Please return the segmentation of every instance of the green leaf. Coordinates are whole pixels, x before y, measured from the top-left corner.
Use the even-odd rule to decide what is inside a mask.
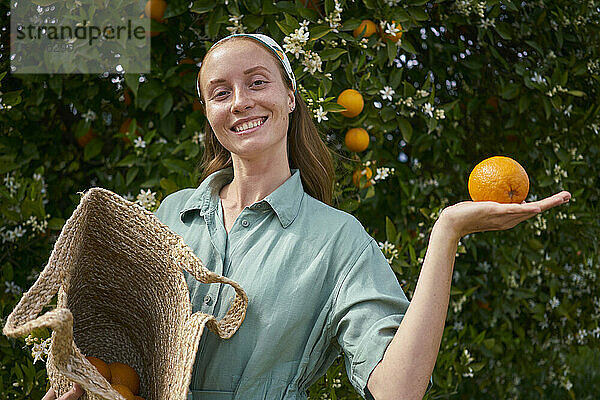
[[[400,41],[400,47],[404,50],[408,52],[413,54],[417,54],[417,53],[413,45],[407,39],[403,38]]]
[[[116,167],[125,167],[123,166],[129,167],[133,166],[134,163],[137,158],[138,157],[134,154],[129,154],[121,160],[116,164]]]
[[[508,84],[503,88],[501,89],[499,93],[502,98],[506,100],[511,100],[515,98],[519,95],[520,89],[520,85],[516,84]]]
[[[150,79],[145,83],[141,85],[138,90],[138,94],[135,99],[136,106],[144,110],[145,110],[152,101],[157,97],[163,93],[163,87],[155,79]]]
[[[125,184],[126,186],[130,186],[136,177],[139,171],[139,168],[137,167],[133,167],[128,170],[126,175]]]
[[[429,19],[429,15],[423,8],[419,7],[409,7],[408,10],[409,15],[411,15],[415,20],[420,21],[428,21]]]
[[[403,69],[401,68],[394,68],[391,73],[390,82],[389,81],[390,86],[394,89],[397,89],[402,79]]]
[[[508,23],[504,22],[499,22],[499,21],[495,23],[495,29],[498,34],[504,39],[507,40],[511,40],[512,38],[512,33],[511,35],[512,27]]]
[[[333,48],[329,49],[326,49],[320,52],[321,59],[324,61],[333,60],[335,60],[342,55],[348,52],[346,51],[348,50],[337,48]]]
[[[310,40],[317,40],[321,38],[331,31],[333,29],[326,25],[314,25],[314,27],[309,28],[309,36]]]
[[[258,27],[262,26],[264,22],[264,18],[263,16],[253,15],[248,15],[243,18],[243,25],[247,27],[248,31],[252,32],[256,30]]]
[[[404,118],[400,117],[398,118],[397,119],[398,125],[401,131],[404,140],[409,144],[412,137],[413,130],[412,126],[408,120]]]
[[[140,84],[139,79],[139,75],[137,74],[125,74],[125,81],[126,85],[130,88],[134,95],[134,97],[137,97],[138,89]]]
[[[294,30],[286,24],[282,22],[278,21],[275,21],[275,22],[280,29],[286,36],[291,34]]]
[[[160,162],[171,172],[179,173],[187,175],[190,173],[190,163],[186,162],[182,160],[174,159],[164,159]]]
[[[48,229],[53,230],[61,230],[65,223],[65,220],[61,218],[53,217],[55,218],[51,218],[48,222]]]
[[[85,146],[84,151],[84,161],[88,161],[93,158],[97,156],[101,152],[103,147],[103,142],[101,138],[96,137]]]
[[[392,120],[396,117],[396,112],[394,108],[390,107],[383,107],[380,112],[381,117],[384,122],[388,122]]]
[[[157,99],[156,106],[156,111],[160,113],[160,115],[161,119],[165,117],[170,111],[173,105],[173,97],[170,92],[165,92]]]
[[[171,180],[166,178],[162,178],[160,181],[160,186],[164,189],[165,189],[167,195],[174,192],[178,190],[178,187],[176,183]]]
[[[386,40],[386,49],[388,61],[388,65],[392,65],[393,61],[396,57],[398,50],[396,44],[387,39]]]
[[[386,238],[388,242],[395,244],[397,233],[396,227],[395,226],[392,220],[387,216],[386,217]]]
[[[210,11],[216,7],[217,3],[212,0],[198,0],[194,1],[190,10],[192,12],[200,14],[205,13]]]
[[[582,91],[576,90],[568,90],[567,93],[574,96],[578,97],[582,97],[586,96],[586,93]]]

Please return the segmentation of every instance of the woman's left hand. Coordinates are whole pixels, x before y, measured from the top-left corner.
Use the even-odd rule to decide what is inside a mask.
[[[447,228],[456,234],[456,240],[467,234],[485,231],[510,229],[519,223],[540,213],[554,207],[568,202],[572,195],[567,191],[563,191],[554,195],[538,201],[528,203],[514,204],[505,204],[488,201],[475,202],[471,201],[467,201],[455,204],[444,209],[441,214],[438,222],[447,224]]]

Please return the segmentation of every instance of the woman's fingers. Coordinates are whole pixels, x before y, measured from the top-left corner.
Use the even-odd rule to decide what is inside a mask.
[[[73,388],[61,396],[58,400],[74,400],[78,399],[83,395],[84,391],[81,386],[75,383],[73,386]],[[54,389],[50,388],[42,399],[43,400],[56,400],[56,395]]]
[[[554,195],[541,200],[535,202],[527,203],[529,205],[535,205],[539,206],[542,212],[547,210],[551,208],[565,203],[569,201],[572,195],[567,191],[563,191]]]
[[[56,396],[54,390],[55,389],[50,388],[45,395],[41,400],[56,400]]]
[[[78,399],[83,395],[84,391],[81,387],[81,386],[75,383],[72,389],[67,392],[57,400],[74,400]]]

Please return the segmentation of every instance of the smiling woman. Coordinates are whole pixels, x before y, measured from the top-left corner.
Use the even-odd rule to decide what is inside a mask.
[[[268,36],[259,34],[238,34],[229,36],[214,44],[205,56],[198,73],[197,90],[207,121],[205,128],[205,148],[201,167],[203,180],[214,172],[233,165],[238,154],[254,160],[252,164],[268,164],[271,169],[283,171],[292,167],[302,170],[302,182],[307,193],[327,204],[331,204],[333,187],[334,169],[331,153],[322,139],[312,119],[311,114],[302,98],[298,95],[295,78],[290,64],[279,45]],[[252,157],[251,153],[260,154],[262,149],[263,157]],[[276,160],[270,158],[277,154]]]

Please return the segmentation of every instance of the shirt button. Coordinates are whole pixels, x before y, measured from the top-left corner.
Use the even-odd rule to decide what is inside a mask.
[[[206,295],[204,298],[204,304],[207,305],[211,305],[212,303],[212,299],[210,295]]]
[[[249,224],[248,220],[244,219],[243,221],[242,219],[242,223],[241,221],[243,227],[248,227],[249,225]]]

